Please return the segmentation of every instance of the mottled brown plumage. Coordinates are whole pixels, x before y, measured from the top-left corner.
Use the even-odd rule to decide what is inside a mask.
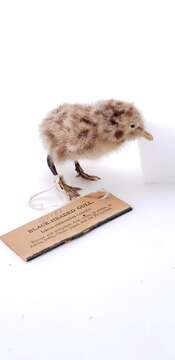
[[[97,180],[98,177],[89,175],[85,173],[77,161],[82,158],[96,158],[105,154],[113,150],[116,150],[125,142],[142,136],[150,140],[154,138],[144,129],[144,122],[141,113],[132,104],[121,101],[117,101],[112,99],[95,103],[91,105],[71,104],[63,104],[49,113],[40,126],[40,130],[43,141],[47,148],[51,159],[54,161],[64,161],[69,159],[74,161],[76,170],[78,175],[90,180]],[[64,188],[71,198],[80,195],[76,189],[73,197],[62,183],[62,188]]]

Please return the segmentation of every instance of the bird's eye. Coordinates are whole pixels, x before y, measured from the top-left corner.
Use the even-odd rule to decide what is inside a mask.
[[[132,123],[131,125],[130,123],[130,128],[135,128],[136,126],[136,125]]]

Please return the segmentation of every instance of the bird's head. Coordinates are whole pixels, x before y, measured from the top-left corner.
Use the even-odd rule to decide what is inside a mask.
[[[123,122],[125,123],[124,127],[124,131],[126,135],[127,139],[132,139],[136,138],[143,137],[148,140],[151,141],[153,140],[153,136],[145,129],[144,121],[142,116],[138,110],[133,106],[131,105],[124,113]]]
[[[148,140],[153,140],[153,136],[145,129],[144,122],[143,118],[140,112],[136,109],[134,105],[121,101],[110,100],[103,105],[103,113],[106,118],[107,131],[110,136],[112,135],[116,142],[122,142],[133,139],[143,137]]]

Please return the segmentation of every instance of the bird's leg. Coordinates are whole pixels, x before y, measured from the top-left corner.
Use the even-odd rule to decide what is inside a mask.
[[[50,155],[48,155],[47,160],[48,167],[49,167],[54,176],[58,176],[58,183],[61,189],[64,190],[69,197],[70,201],[71,200],[75,197],[81,196],[80,195],[78,191],[82,189],[78,187],[74,187],[67,184],[64,179],[63,176],[59,175],[55,166]]]
[[[77,176],[81,176],[83,178],[88,180],[95,181],[100,179],[100,177],[91,175],[89,175],[86,173],[84,171],[80,165],[78,161],[73,162],[75,163],[75,169],[78,174],[77,175]]]

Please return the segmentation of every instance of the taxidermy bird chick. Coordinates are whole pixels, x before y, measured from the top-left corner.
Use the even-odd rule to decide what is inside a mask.
[[[145,130],[143,119],[139,111],[131,104],[126,102],[113,100],[108,100],[95,103],[92,105],[70,104],[63,104],[49,113],[42,123],[40,127],[41,136],[48,150],[49,155],[47,159],[48,164],[54,175],[58,175],[55,167],[54,162],[64,161],[68,159],[74,161],[76,171],[78,176],[91,181],[101,179],[97,176],[89,175],[82,169],[78,160],[82,158],[97,158],[114,150],[116,150],[127,141],[142,137],[153,141],[153,136]],[[79,192],[80,188],[69,186],[60,174],[59,179],[59,185],[68,195],[70,199],[79,196]]]

